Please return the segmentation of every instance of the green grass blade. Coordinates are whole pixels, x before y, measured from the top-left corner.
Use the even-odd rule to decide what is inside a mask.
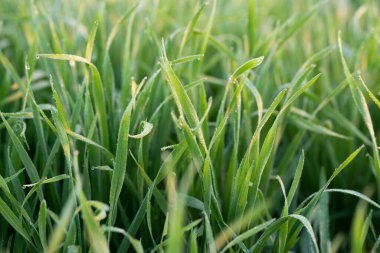
[[[126,167],[128,152],[128,135],[129,131],[131,114],[132,110],[132,103],[130,103],[124,112],[120,123],[119,130],[117,146],[116,151],[114,168],[111,181],[111,186],[109,199],[110,207],[110,212],[108,220],[108,225],[111,226],[115,223],[116,218],[117,204],[124,182],[126,171]]]
[[[47,250],[46,224],[47,220],[46,212],[47,206],[46,201],[42,201],[40,207],[38,218],[38,230],[42,245],[44,250]]]
[[[8,122],[4,117],[2,113],[0,111],[0,115],[4,123],[10,137],[16,149],[20,159],[24,165],[26,169],[26,171],[31,181],[35,183],[39,181],[40,179],[38,172],[33,162],[30,158],[28,154],[20,141],[17,137],[11,126],[10,126]],[[42,200],[43,198],[43,194],[41,190],[37,192],[40,199]]]

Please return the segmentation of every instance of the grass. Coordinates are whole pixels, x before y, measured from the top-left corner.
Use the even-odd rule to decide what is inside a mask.
[[[0,252],[196,252],[378,252],[380,248],[380,184],[379,131],[380,35],[379,6],[376,0],[304,1],[298,0],[242,1],[211,0],[207,1],[105,1],[4,0],[0,4]]]

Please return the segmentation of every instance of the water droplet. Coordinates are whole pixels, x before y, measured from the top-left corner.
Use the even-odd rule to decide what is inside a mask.
[[[40,57],[39,55],[36,55],[36,58],[37,60],[41,58]]]
[[[25,69],[28,70],[30,70],[30,67],[28,63],[25,64]]]
[[[75,66],[75,61],[74,60],[70,60],[69,63],[70,66],[73,67]]]

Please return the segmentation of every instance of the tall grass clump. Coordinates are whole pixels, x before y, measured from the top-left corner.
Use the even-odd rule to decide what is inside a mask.
[[[7,252],[291,252],[380,252],[380,163],[378,142],[380,113],[380,7],[377,0],[338,0],[334,1],[302,0],[235,1],[219,0],[200,1],[150,0],[135,1],[57,0],[1,0],[0,8],[0,252]]]

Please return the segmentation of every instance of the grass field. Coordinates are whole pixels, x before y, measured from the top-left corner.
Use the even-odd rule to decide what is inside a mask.
[[[380,165],[378,137],[380,131],[380,4],[378,0],[233,0],[145,0],[137,1],[107,0],[0,0],[0,252],[119,252],[255,252],[354,252],[380,252]]]

